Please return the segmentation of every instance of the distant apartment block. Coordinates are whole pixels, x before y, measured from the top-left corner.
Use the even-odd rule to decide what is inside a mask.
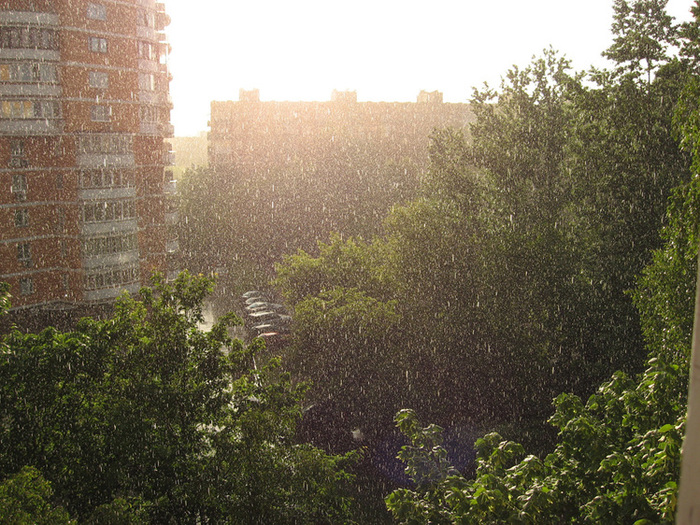
[[[136,291],[154,270],[171,271],[178,243],[175,225],[177,213],[173,206],[174,183],[170,168],[172,153],[164,138],[171,137],[168,59],[169,47],[163,32],[169,21],[162,3],[150,0],[3,0],[0,10],[0,280],[10,283],[13,309],[70,309],[76,306],[109,303],[123,290]]]
[[[427,165],[429,136],[435,128],[466,128],[474,118],[469,105],[461,103],[444,103],[441,92],[420,92],[415,103],[385,102],[358,102],[355,91],[334,91],[329,102],[289,102],[261,101],[258,90],[241,90],[238,101],[212,101],[209,140],[209,165],[215,168],[230,167],[246,177],[291,162],[317,161],[325,155],[341,156],[352,151],[364,151],[397,160],[407,158],[421,166]]]

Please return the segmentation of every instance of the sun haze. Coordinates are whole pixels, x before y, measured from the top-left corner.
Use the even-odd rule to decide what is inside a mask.
[[[548,46],[570,57],[576,70],[605,65],[600,53],[611,43],[612,0],[590,0],[584,3],[572,0],[495,0],[487,3],[470,0],[434,0],[428,3],[402,0],[360,0],[350,3],[321,0],[258,0],[254,2],[223,2],[219,0],[164,0],[172,21],[166,32],[173,48],[170,60],[174,105],[172,120],[177,136],[192,135],[206,130],[211,100],[237,100],[239,89],[259,89],[261,100],[329,100],[333,90],[357,90],[358,100],[389,101],[414,101],[420,90],[440,90],[447,102],[467,102],[473,88],[487,81],[493,86],[513,63],[522,66]],[[678,19],[686,20],[693,0],[670,0],[667,11]]]

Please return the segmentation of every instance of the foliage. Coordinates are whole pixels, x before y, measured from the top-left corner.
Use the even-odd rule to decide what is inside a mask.
[[[383,415],[385,429],[398,395],[375,389],[373,398],[361,395],[348,399],[348,385],[365,384],[367,346],[360,334],[365,322],[363,301],[370,297],[380,303],[395,300],[391,340],[381,340],[378,362],[401,360],[401,367],[388,366],[411,394],[404,396],[419,413],[442,425],[478,427],[509,425],[539,450],[548,446],[549,433],[540,429],[551,413],[550,400],[563,390],[586,397],[617,368],[631,374],[641,370],[646,356],[638,312],[629,293],[654,250],[661,246],[660,230],[671,189],[689,178],[689,156],[678,148],[670,116],[687,73],[680,62],[656,63],[654,82],[642,87],[623,75],[594,73],[595,86],[584,86],[581,75],[571,73],[568,61],[550,49],[526,67],[509,70],[498,91],[487,87],[474,93],[473,107],[477,117],[468,143],[461,131],[437,130],[431,138],[429,171],[423,176],[420,199],[393,208],[385,223],[385,235],[368,242],[334,236],[330,244],[319,244],[318,257],[302,251],[277,266],[277,285],[297,312],[295,340],[287,357],[297,378],[312,381],[311,400],[329,403],[340,419],[347,402],[355,414]],[[335,318],[336,300],[358,300],[357,315]]]
[[[667,0],[614,0],[613,5],[614,14],[613,18],[612,31],[615,36],[611,47],[602,54],[611,59],[623,69],[634,74],[643,71],[647,72],[647,82],[650,83],[651,75],[658,63],[662,63],[667,59],[669,47],[676,43],[676,27],[671,16],[666,13]],[[640,69],[643,61],[645,65],[645,70]]]
[[[676,190],[669,206],[669,221],[663,232],[665,243],[664,247],[654,252],[653,262],[644,271],[634,295],[635,302],[641,313],[642,326],[650,349],[656,355],[660,355],[669,362],[677,364],[686,369],[688,362],[694,318],[695,290],[697,274],[698,254],[698,217],[700,217],[700,178],[694,177],[692,181]]]
[[[578,396],[563,393],[555,401],[556,411],[550,421],[559,431],[557,446],[543,460],[531,455],[526,457],[522,446],[502,439],[497,433],[489,434],[477,441],[477,470],[474,479],[467,479],[456,472],[446,459],[446,451],[439,446],[440,430],[433,426],[421,428],[413,412],[403,411],[397,417],[397,425],[413,444],[403,448],[400,457],[407,464],[406,471],[416,483],[416,489],[398,489],[387,497],[387,505],[399,523],[647,523],[672,522],[675,508],[676,479],[680,466],[680,452],[685,415],[682,394],[687,381],[677,365],[669,365],[658,359],[652,359],[638,382],[619,372],[584,404]]]
[[[393,205],[412,199],[416,195],[418,169],[415,158],[392,158],[382,149],[387,143],[349,136],[345,130],[325,131],[337,135],[333,141],[330,136],[307,137],[315,146],[301,157],[270,163],[267,170],[250,171],[243,167],[215,170],[202,168],[187,171],[179,186],[181,223],[180,234],[183,266],[199,272],[221,271],[224,287],[231,289],[236,285],[236,280],[249,279],[241,270],[268,281],[273,274],[274,264],[300,250],[316,254],[317,242],[328,242],[332,231],[347,237],[354,236],[368,238],[381,232],[383,219]],[[420,151],[417,145],[406,145],[409,151]]]
[[[641,240],[645,251],[656,246],[651,263],[644,270],[634,294],[650,353],[645,372],[633,377],[618,371],[584,403],[577,395],[561,394],[555,400],[556,411],[549,421],[559,430],[555,450],[543,458],[525,456],[523,448],[492,433],[477,441],[478,467],[473,480],[454,473],[444,459],[436,469],[435,458],[444,458],[444,450],[436,447],[435,428],[422,429],[413,415],[400,414],[396,420],[415,446],[402,452],[408,471],[416,481],[416,488],[396,490],[386,499],[387,505],[400,523],[672,523],[674,519],[681,446],[685,422],[688,367],[698,249],[698,176],[684,182],[683,169],[689,163],[670,141],[668,118],[659,113],[643,113],[647,123],[636,123],[636,129],[604,124],[618,109],[592,121],[596,136],[609,136],[608,144],[626,143],[629,156],[619,155],[618,174],[593,163],[593,171],[602,188],[623,181],[623,191],[598,193],[617,205],[618,218],[609,223],[614,227],[638,227],[645,222],[630,220],[630,212],[648,198],[640,188],[669,195],[671,185],[680,183],[672,193],[664,227]],[[696,125],[696,82],[679,62],[658,70],[655,82],[642,94],[624,79],[606,92],[622,103],[621,92],[632,93],[643,106],[650,102],[644,98],[656,92],[674,93],[670,100],[679,101],[674,118],[684,145],[694,157],[693,171],[697,174]],[[587,231],[607,250],[616,243],[608,241],[602,222]],[[431,483],[426,485],[415,470],[415,465],[429,465]],[[629,261],[630,266],[640,267],[645,255],[640,248]],[[663,203],[655,199],[642,208],[646,214]],[[658,183],[655,173],[663,173],[665,181]],[[680,84],[688,80],[681,96]],[[656,128],[663,121],[665,131]],[[624,183],[633,178],[637,185]],[[700,3],[693,11],[700,14]],[[409,426],[401,419],[413,420]]]
[[[236,318],[230,315],[221,319],[208,331],[201,330],[203,298],[212,290],[212,280],[183,273],[171,284],[156,275],[152,288],[142,288],[139,300],[126,295],[118,300],[113,316],[105,320],[83,319],[73,333],[61,333],[49,327],[38,335],[13,332],[5,336],[0,371],[2,395],[0,409],[0,473],[18,472],[25,464],[34,466],[52,483],[56,497],[79,519],[100,521],[100,516],[116,520],[159,522],[198,520],[203,523],[260,523],[336,522],[347,518],[349,503],[342,490],[348,477],[342,467],[352,458],[328,456],[319,450],[295,442],[293,433],[302,413],[299,404],[304,388],[293,385],[274,360],[268,363],[253,362],[262,347],[259,341],[248,347],[227,335]]]
[[[63,524],[68,525],[74,523],[64,509],[51,504],[52,490],[50,484],[41,475],[38,470],[32,467],[24,467],[21,471],[5,480],[0,485],[0,523],[10,525],[58,525]]]
[[[315,382],[308,400],[322,407],[330,402],[340,413],[335,422],[327,425],[350,435],[351,430],[361,427],[367,437],[378,430],[395,411],[409,400],[406,395],[410,384],[405,372],[410,366],[411,356],[397,342],[398,318],[395,301],[382,302],[368,296],[359,290],[338,287],[298,303],[295,308],[295,340],[287,355],[289,366],[300,376],[312,377]]]
[[[344,239],[338,234],[332,234],[329,243],[318,242],[318,256],[314,257],[300,249],[296,254],[286,256],[280,264],[276,265],[276,273],[275,286],[282,291],[288,304],[293,307],[301,301],[331,290],[336,287],[349,288],[360,288],[370,295],[377,298],[386,298],[392,293],[392,286],[387,281],[384,246],[379,242],[368,243],[359,238]]]

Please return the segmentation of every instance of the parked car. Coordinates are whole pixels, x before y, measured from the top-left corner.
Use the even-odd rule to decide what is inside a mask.
[[[242,300],[246,300],[252,297],[258,297],[265,294],[263,292],[254,290],[253,290],[245,292],[242,296],[241,295]]]
[[[252,330],[258,333],[262,332],[260,331],[271,330],[281,332],[289,332],[291,328],[291,316],[285,315],[280,315],[275,318],[270,318],[266,320],[259,324],[253,326]]]
[[[252,304],[256,302],[260,302],[269,301],[270,298],[267,295],[263,294],[262,295],[254,296],[245,299],[244,304],[248,305]]]
[[[249,326],[254,326],[260,324],[267,323],[280,317],[279,313],[272,311],[265,310],[254,312],[248,315],[247,320]]]
[[[271,303],[264,301],[260,301],[249,304],[245,308],[246,312],[252,312],[263,308],[270,311],[274,311],[282,313],[286,311],[286,307],[284,305],[275,303]]]
[[[263,308],[267,307],[269,303],[265,301],[257,301],[245,306],[246,313],[247,312],[251,312],[257,310],[255,309]]]
[[[260,323],[252,326],[251,330],[257,334],[263,333],[267,331],[272,331],[284,333],[288,333],[291,328],[292,320],[291,316],[282,314],[275,317],[270,317],[266,318]]]

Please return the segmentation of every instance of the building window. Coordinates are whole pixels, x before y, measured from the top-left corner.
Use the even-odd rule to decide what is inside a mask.
[[[11,119],[53,119],[58,117],[59,113],[58,103],[56,101],[38,100],[3,100],[0,110],[0,118]]]
[[[18,62],[20,63],[0,64],[0,81],[9,82],[57,82],[56,66],[54,64],[34,62]]]
[[[153,12],[145,10],[140,10],[139,17],[139,25],[151,28],[155,28],[155,15]]]
[[[139,274],[139,270],[138,266],[129,266],[121,268],[111,268],[102,270],[94,273],[90,273],[86,275],[86,289],[91,290],[111,287],[134,283],[138,282]]]
[[[59,43],[58,32],[52,29],[33,27],[9,27],[0,27],[0,48],[9,49],[25,49],[48,50],[59,51]]]
[[[11,157],[25,157],[25,142],[22,140],[13,140],[11,144]]]
[[[17,245],[17,256],[18,260],[23,266],[28,267],[32,267],[31,248],[29,243],[21,243]]]
[[[82,170],[80,174],[80,189],[122,188],[133,187],[134,183],[135,174],[134,170],[126,169],[96,169]]]
[[[27,188],[27,178],[25,173],[21,173],[19,174],[13,174],[12,177],[11,193],[15,196],[15,200],[22,201],[26,200]]]
[[[108,49],[108,44],[106,38],[96,37],[89,37],[89,47],[90,51],[100,53],[107,53]]]
[[[133,154],[133,141],[131,135],[121,135],[97,133],[95,134],[88,134],[80,136],[79,147],[79,154]]]
[[[152,74],[139,74],[139,89],[142,91],[155,91],[155,76]]]
[[[14,223],[16,227],[25,227],[29,225],[29,213],[27,209],[19,209],[15,210],[15,214]]]
[[[89,87],[97,89],[107,89],[109,84],[109,77],[107,72],[103,72],[91,71],[89,74]]]
[[[20,294],[24,296],[30,295],[34,293],[34,282],[32,278],[22,278],[19,280],[20,290]]]
[[[2,103],[2,112],[0,116],[7,119],[30,119],[34,117],[34,109],[32,101],[28,100],[4,100]]]
[[[116,235],[104,237],[94,237],[83,241],[83,250],[86,257],[99,256],[132,251],[138,249],[136,234],[128,234],[126,235]]]
[[[138,41],[138,52],[139,58],[146,60],[157,60],[158,58],[155,45],[149,42],[145,41]]]
[[[134,201],[126,200],[117,200],[115,201],[106,201],[90,202],[83,205],[83,222],[110,222],[131,219],[135,217]]]
[[[140,106],[140,118],[142,122],[153,123],[159,123],[159,111],[158,107],[154,106]]]
[[[91,107],[91,120],[95,122],[109,122],[111,118],[112,110],[110,106],[102,105],[95,105]]]
[[[104,5],[92,3],[88,3],[87,10],[87,18],[95,20],[107,20],[107,11]]]
[[[26,159],[25,148],[25,144],[24,140],[11,140],[11,153],[9,163],[9,168],[23,168],[28,167],[28,160]]]

